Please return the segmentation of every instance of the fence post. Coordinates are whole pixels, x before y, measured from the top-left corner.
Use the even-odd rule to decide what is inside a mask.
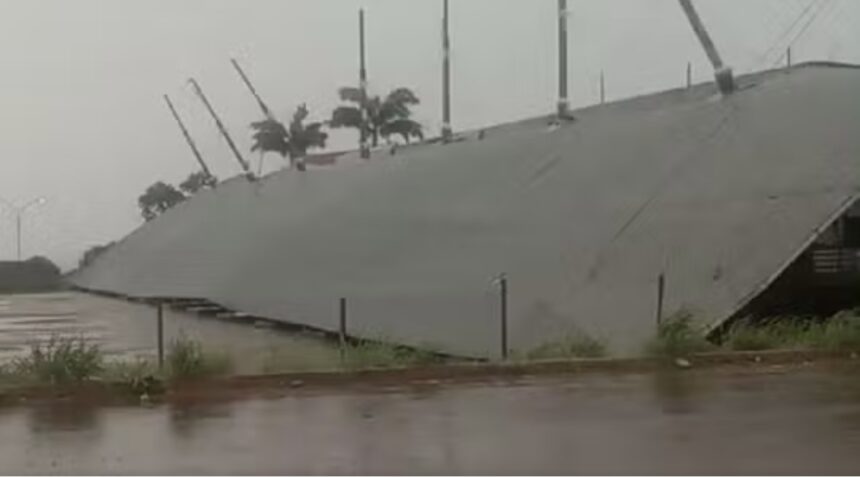
[[[157,307],[157,342],[158,362],[159,370],[163,369],[164,362],[164,358],[163,321],[163,302],[159,301]]]
[[[687,62],[686,75],[686,88],[689,89],[692,87],[692,67],[691,62]]]
[[[605,71],[601,70],[600,75],[600,104],[604,104],[605,102],[605,81],[604,72]]]
[[[662,323],[663,307],[665,287],[665,277],[662,271],[658,276],[657,304],[656,321],[658,332]]]
[[[500,323],[501,345],[501,355],[503,360],[508,360],[508,293],[508,284],[506,275],[504,273],[499,276],[500,296]]]
[[[341,297],[339,300],[339,334],[340,356],[342,363],[345,359],[346,342],[347,330],[347,301],[345,297]]]

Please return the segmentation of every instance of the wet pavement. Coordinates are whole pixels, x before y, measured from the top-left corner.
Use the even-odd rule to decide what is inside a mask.
[[[281,396],[215,403],[164,404],[153,407],[82,408],[61,403],[0,407],[0,471],[6,473],[178,473],[276,473],[479,474],[624,473],[647,474],[858,474],[860,463],[860,369],[832,371],[811,368],[791,371],[692,371],[657,374],[609,376],[575,376],[457,385],[426,384],[419,386],[370,390],[284,390]]]
[[[149,305],[73,292],[24,295],[0,295],[0,364],[29,353],[32,344],[49,340],[54,336],[83,338],[100,345],[109,357],[127,359],[139,357],[154,358],[157,347],[157,321],[155,308]],[[166,309],[164,321],[164,343],[169,347],[170,342],[182,335],[198,341],[206,348],[230,355],[235,371],[239,373],[259,373],[263,371],[300,370],[337,367],[338,351],[318,339],[302,336],[271,327],[218,319]]]

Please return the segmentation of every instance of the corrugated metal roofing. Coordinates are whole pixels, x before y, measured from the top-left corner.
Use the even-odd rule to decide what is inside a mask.
[[[825,226],[857,196],[860,179],[860,69],[819,64],[741,78],[741,91],[722,99],[709,84],[577,111],[577,121],[552,127],[544,117],[488,129],[482,141],[472,134],[459,143],[400,148],[395,156],[379,155],[366,163],[308,171],[281,171],[253,184],[235,177],[140,227],[72,279],[81,287],[136,296],[206,298],[231,308],[268,317],[336,330],[338,297],[348,297],[351,333],[413,344],[431,343],[457,353],[492,356],[498,354],[498,288],[492,278],[504,271],[510,283],[510,337],[512,348],[529,347],[576,326],[605,337],[618,350],[636,350],[654,331],[657,273],[666,273],[666,313],[685,307],[713,324],[727,317],[764,287]]]

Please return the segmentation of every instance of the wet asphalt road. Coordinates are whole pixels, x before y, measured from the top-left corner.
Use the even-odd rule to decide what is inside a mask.
[[[810,369],[766,372],[691,371],[652,375],[578,376],[476,384],[387,388],[370,391],[288,390],[282,396],[217,403],[164,404],[153,407],[84,408],[61,403],[18,406],[0,409],[0,470],[5,473],[217,473],[326,473],[485,474],[489,473],[786,474],[858,474],[860,462],[860,369],[833,371]]]

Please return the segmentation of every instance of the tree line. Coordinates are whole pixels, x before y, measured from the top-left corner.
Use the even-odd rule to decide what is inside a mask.
[[[250,124],[252,139],[251,152],[257,152],[262,155],[273,153],[288,161],[288,166],[304,172],[306,156],[311,149],[325,149],[328,135],[324,128],[355,128],[362,136],[370,139],[372,147],[378,147],[380,139],[390,142],[392,136],[399,137],[408,144],[413,139],[424,140],[422,125],[412,119],[412,107],[419,105],[419,98],[408,88],[402,87],[394,89],[385,96],[367,96],[361,88],[343,87],[338,90],[338,95],[343,103],[333,110],[328,121],[307,122],[310,112],[305,103],[297,107],[288,124],[284,124],[271,115]],[[149,221],[204,189],[212,188],[217,185],[217,178],[200,171],[191,173],[178,187],[160,180],[149,186],[138,199],[138,206],[144,220]]]

